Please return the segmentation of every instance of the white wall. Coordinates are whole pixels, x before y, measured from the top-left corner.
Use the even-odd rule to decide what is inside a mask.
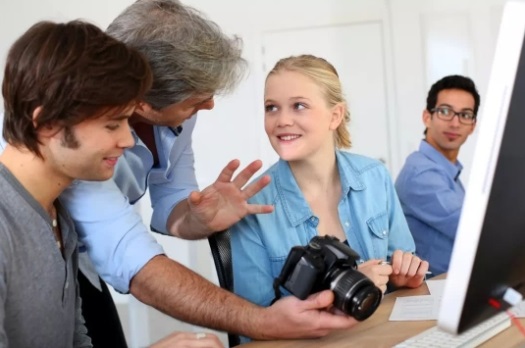
[[[250,72],[234,94],[217,98],[215,110],[201,113],[194,137],[198,183],[203,187],[213,181],[226,163],[233,158],[239,158],[244,165],[260,157],[268,167],[275,158],[262,129],[263,109],[262,95],[265,72],[263,48],[264,38],[273,33],[304,29],[364,23],[380,23],[385,85],[375,86],[383,90],[387,123],[374,125],[379,130],[362,136],[373,138],[385,128],[388,135],[388,166],[395,178],[407,155],[417,148],[423,129],[421,118],[427,92],[432,83],[445,74],[458,73],[468,75],[476,81],[483,100],[486,89],[500,17],[504,0],[323,0],[273,0],[257,1],[235,0],[185,0],[215,20],[227,33],[240,35],[244,41],[244,56],[249,61]],[[66,20],[82,18],[104,27],[132,0],[0,0],[0,63],[2,67],[7,50],[13,41],[35,21],[43,19]],[[168,255],[197,270],[211,279],[215,277],[206,242],[192,243],[161,236],[160,241],[165,245]],[[131,346],[143,345],[175,328],[188,328],[161,316],[162,323],[136,326]],[[460,158],[466,167],[462,178],[467,181],[476,135],[474,134],[461,151]],[[149,204],[144,201],[140,208],[144,212],[145,220],[149,220]],[[351,116],[358,122],[365,120],[367,114],[358,112]],[[375,101],[359,100],[359,111]],[[149,313],[133,304],[132,309],[141,312],[140,319]],[[361,47],[355,42],[341,42],[342,45]],[[117,297],[118,302],[127,303],[127,298]],[[378,66],[368,66],[372,72]]]

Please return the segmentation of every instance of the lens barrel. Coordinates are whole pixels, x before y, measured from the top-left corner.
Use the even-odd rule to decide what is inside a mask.
[[[372,315],[380,304],[382,297],[382,292],[379,288],[375,286],[373,282],[363,274],[353,269],[344,269],[333,275],[333,279],[330,283],[330,287],[334,293],[334,306],[357,320],[361,321],[366,319]]]

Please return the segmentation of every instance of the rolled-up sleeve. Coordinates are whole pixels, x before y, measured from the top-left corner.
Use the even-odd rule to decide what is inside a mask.
[[[99,275],[119,292],[128,293],[131,280],[147,262],[155,256],[164,253],[162,248],[144,225],[140,216],[112,180],[97,182],[76,181],[67,189],[63,193],[60,198],[63,203],[68,209],[74,221],[80,240],[84,245]]]
[[[163,146],[157,148],[161,153],[160,155],[166,158],[168,169],[166,172],[162,171],[158,172],[152,171],[149,177],[149,189],[153,211],[151,222],[151,228],[157,232],[167,233],[167,228],[166,224],[169,216],[176,205],[187,198],[193,190],[198,190],[198,186],[195,174],[194,159],[194,153],[192,147],[192,135],[197,117],[192,117],[183,124],[183,132],[177,136],[174,143],[172,139],[163,139]]]
[[[415,253],[415,243],[411,233],[401,206],[396,190],[389,173],[385,168],[383,168],[384,174],[384,180],[387,202],[387,208],[389,219],[390,231],[388,251],[388,256],[391,257],[394,251],[398,250]]]

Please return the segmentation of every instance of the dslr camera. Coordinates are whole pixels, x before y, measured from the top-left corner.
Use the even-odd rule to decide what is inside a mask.
[[[295,246],[291,250],[280,274],[273,284],[277,299],[281,296],[279,288],[281,286],[297,297],[304,300],[311,294],[327,289],[333,290],[335,296],[333,305],[338,309],[360,321],[364,320],[371,316],[380,304],[383,295],[381,290],[367,277],[357,270],[357,261],[361,258],[353,249],[332,236],[317,236],[312,238],[307,246]]]

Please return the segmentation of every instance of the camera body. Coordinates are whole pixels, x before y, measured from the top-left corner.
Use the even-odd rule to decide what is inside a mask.
[[[335,294],[334,303],[335,307],[358,320],[363,320],[372,315],[379,305],[382,297],[382,291],[367,277],[357,270],[357,262],[360,258],[359,254],[333,236],[317,236],[312,238],[307,246],[296,246],[292,248],[282,269],[279,277],[275,279],[274,286],[277,294],[280,285],[296,297],[304,300],[311,294],[330,288]]]

